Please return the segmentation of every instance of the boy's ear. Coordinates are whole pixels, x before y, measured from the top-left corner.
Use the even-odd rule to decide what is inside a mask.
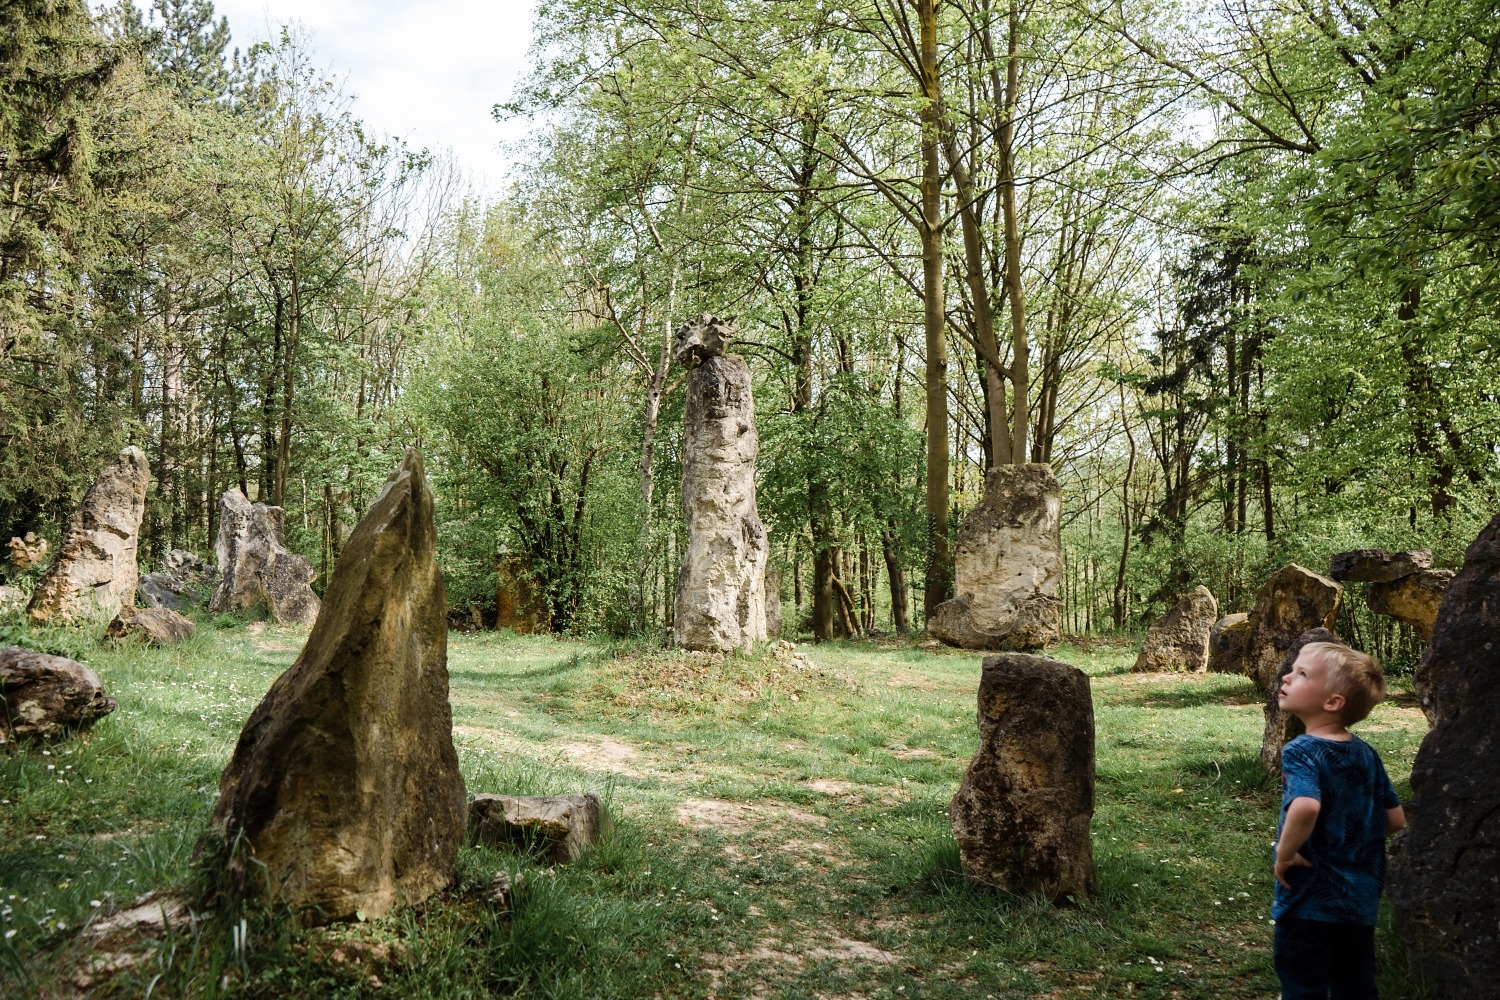
[[[1324,711],[1336,714],[1342,711],[1345,706],[1347,700],[1345,694],[1338,692],[1333,692],[1328,695],[1323,706]]]

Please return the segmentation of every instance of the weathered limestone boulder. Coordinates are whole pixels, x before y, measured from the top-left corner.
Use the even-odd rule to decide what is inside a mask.
[[[71,659],[13,647],[0,648],[0,744],[26,740],[49,740],[86,727],[116,709],[116,700],[105,696],[99,677],[88,667]]]
[[[133,604],[138,576],[137,559],[138,533],[142,521],[150,475],[145,455],[134,446],[123,449],[114,461],[103,470],[67,526],[58,554],[34,590],[27,612],[35,620],[111,617],[123,607]]]
[[[1203,672],[1208,665],[1210,636],[1218,616],[1217,601],[1208,589],[1201,585],[1183,597],[1156,623],[1149,629],[1133,669],[1137,672],[1157,672],[1178,671]]]
[[[496,628],[510,629],[518,634],[546,633],[550,631],[550,614],[545,595],[530,574],[525,558],[517,553],[503,551],[497,554],[495,563],[497,610]]]
[[[1263,706],[1265,722],[1260,758],[1263,766],[1272,777],[1279,778],[1281,774],[1281,751],[1290,740],[1305,732],[1305,727],[1297,717],[1283,712],[1279,705],[1278,695],[1282,679],[1287,675],[1303,647],[1314,642],[1342,643],[1341,639],[1329,630],[1320,627],[1303,633],[1292,644],[1277,672],[1272,688]]]
[[[19,588],[7,585],[0,585],[0,614],[18,610],[24,606],[28,599],[28,595]]]
[[[710,358],[726,356],[729,346],[736,334],[731,324],[709,313],[702,313],[696,321],[683,324],[674,331],[673,355],[675,360],[685,368],[692,369]]]
[[[217,570],[195,554],[186,550],[174,549],[168,552],[164,560],[164,571],[142,575],[137,587],[137,600],[145,608],[165,608],[180,612],[183,608],[204,605],[215,592],[217,585]]]
[[[196,627],[194,621],[168,608],[138,608],[130,607],[122,609],[106,628],[105,637],[117,640],[137,638],[151,645],[169,645],[187,640],[194,635]]]
[[[1235,674],[1244,674],[1243,658],[1245,641],[1249,633],[1249,615],[1245,613],[1235,613],[1221,618],[1213,627],[1210,634],[1208,672]]]
[[[209,606],[215,612],[248,610],[263,601],[276,622],[283,624],[311,625],[317,619],[319,600],[309,585],[317,574],[306,557],[287,551],[283,542],[283,508],[248,501],[238,489],[231,489],[221,496],[216,554],[222,578]]]
[[[1430,638],[1435,620],[1445,591],[1454,576],[1453,571],[1427,569],[1389,582],[1371,583],[1366,589],[1366,602],[1373,612],[1395,618],[1418,629],[1425,639]]]
[[[323,610],[299,657],[276,681],[247,721],[223,778],[211,828],[231,884],[246,894],[269,893],[313,923],[385,914],[401,899],[417,903],[451,882],[455,855],[464,833],[465,793],[453,742],[446,661],[447,601],[436,559],[432,503],[419,454],[411,449],[350,537],[335,567]]]
[[[1338,553],[1331,557],[1329,577],[1338,582],[1354,582],[1385,583],[1431,568],[1432,564],[1431,551],[1421,550],[1392,553],[1384,549],[1370,548]]]
[[[743,358],[709,353],[728,339],[719,321],[706,317],[677,331],[677,358],[688,365],[682,495],[687,542],[675,589],[674,628],[676,645],[687,649],[728,651],[767,639],[765,577],[770,545],[756,506],[755,463],[758,451],[749,369]]]
[[[488,846],[519,844],[537,850],[547,859],[557,862],[571,862],[612,831],[612,823],[598,794],[588,793],[580,795],[548,796],[511,796],[482,794],[474,796],[469,803],[467,826],[470,842]]]
[[[964,519],[958,531],[955,558],[955,598],[939,605],[928,625],[928,633],[946,644],[967,649],[1012,650],[1037,649],[1058,640],[1061,601],[1056,597],[1062,570],[1060,533],[1061,499],[1058,483],[1048,464],[1001,465],[989,471],[982,500]]]
[[[1412,800],[1406,804],[1409,826],[1393,843],[1387,888],[1410,964],[1436,987],[1435,996],[1452,1000],[1495,996],[1500,979],[1500,516],[1494,517],[1469,547],[1461,569],[1446,590],[1431,638],[1417,671],[1429,690],[1424,704],[1435,724],[1423,740],[1411,773]]]
[[[24,537],[12,537],[8,543],[9,558],[12,565],[18,572],[24,572],[45,562],[48,551],[48,544],[45,538],[39,537],[29,530]]]
[[[1095,798],[1095,728],[1089,681],[1083,672],[1066,664],[1034,655],[1010,653],[984,658],[978,698],[979,745],[949,811],[965,874],[976,881],[1017,894],[1039,892],[1058,902],[1091,894],[1094,874],[1090,830]]]
[[[1249,617],[1249,631],[1245,640],[1243,659],[1245,672],[1256,684],[1262,695],[1267,695],[1275,690],[1277,673],[1288,652],[1304,632],[1318,627],[1331,629],[1342,595],[1342,585],[1293,563],[1275,572],[1261,589]]]

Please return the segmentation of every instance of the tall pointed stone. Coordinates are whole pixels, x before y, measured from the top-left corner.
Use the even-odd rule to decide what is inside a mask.
[[[724,354],[733,331],[725,323],[705,314],[697,323],[681,326],[676,333],[675,357],[689,369],[686,393],[682,499],[688,541],[676,583],[674,629],[676,644],[687,649],[727,651],[767,639],[765,576],[770,550],[768,537],[757,511],[755,477],[758,444],[749,369],[742,356]]]
[[[144,452],[134,446],[121,450],[114,462],[104,468],[70,521],[57,555],[34,590],[27,612],[33,620],[91,618],[111,619],[123,607],[133,606],[138,577],[137,548],[150,474]]]
[[[276,681],[247,722],[221,780],[220,799],[211,824],[232,881],[246,894],[269,894],[315,922],[384,914],[401,899],[418,902],[451,882],[455,854],[464,834],[465,792],[453,743],[446,663],[447,601],[436,559],[432,503],[419,454],[412,448],[350,537],[336,565],[322,609],[300,657]]]

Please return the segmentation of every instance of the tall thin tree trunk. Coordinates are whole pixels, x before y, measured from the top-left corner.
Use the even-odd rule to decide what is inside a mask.
[[[926,509],[929,548],[924,591],[924,612],[929,619],[950,593],[951,577],[948,532],[948,480],[949,476],[946,330],[943,290],[943,227],[941,205],[939,150],[940,133],[936,25],[937,0],[919,0],[921,63],[924,104],[922,111],[922,245],[924,288],[924,328],[926,352],[926,436],[927,440]]]

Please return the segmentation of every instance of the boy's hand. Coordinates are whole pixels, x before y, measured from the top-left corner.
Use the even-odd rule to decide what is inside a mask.
[[[1289,890],[1292,888],[1286,877],[1286,873],[1293,867],[1312,867],[1311,863],[1299,852],[1290,859],[1284,861],[1278,857],[1275,862],[1274,869],[1275,878],[1278,883]]]

